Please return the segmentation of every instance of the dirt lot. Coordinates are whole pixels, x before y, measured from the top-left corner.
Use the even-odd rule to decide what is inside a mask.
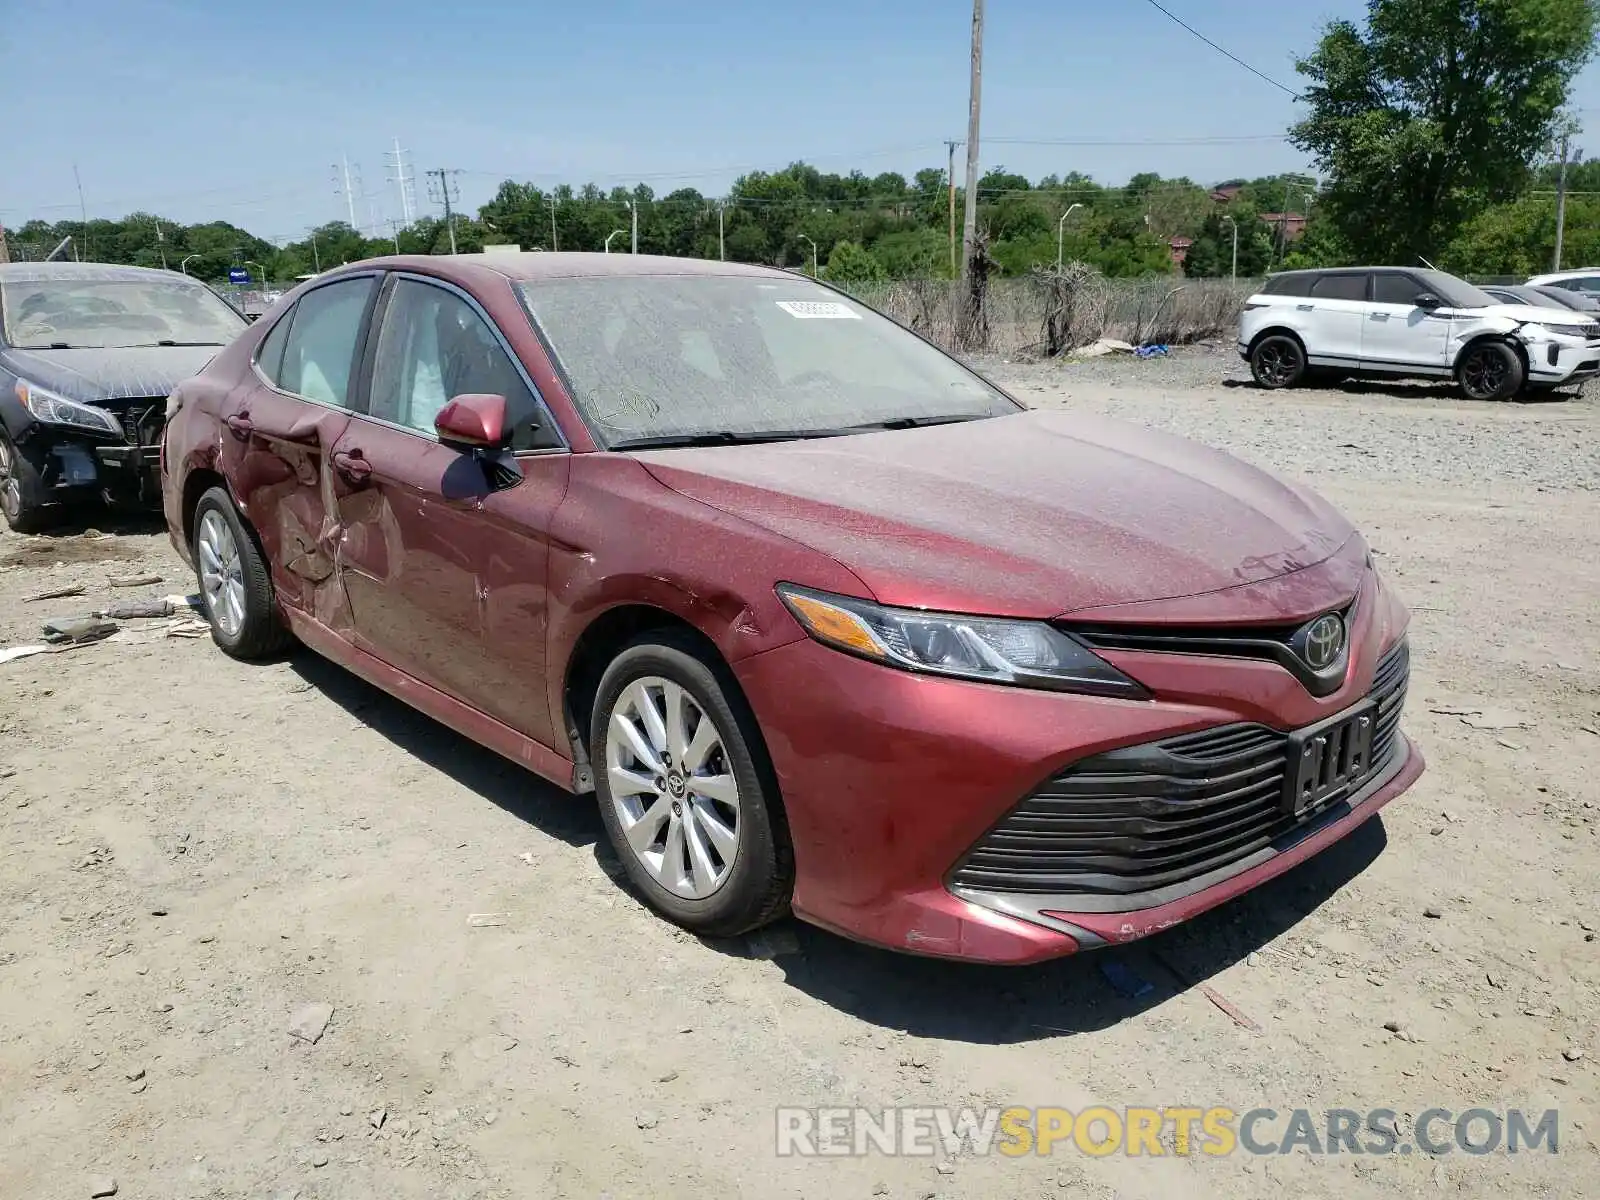
[[[120,1198],[621,1197],[1267,1197],[1600,1195],[1600,943],[1600,403],[1474,406],[1427,387],[1267,394],[1217,383],[1235,362],[1196,352],[1166,362],[996,368],[1029,402],[1093,409],[1184,432],[1311,481],[1360,521],[1413,608],[1414,677],[1406,724],[1431,761],[1420,785],[1348,842],[1253,895],[1138,947],[1025,970],[984,969],[895,957],[790,922],[741,945],[707,945],[651,917],[617,884],[595,813],[307,653],[265,667],[235,664],[202,639],[117,640],[0,667],[0,1198],[90,1197],[96,1177],[114,1177]],[[1395,1108],[1404,1123],[1427,1107],[1560,1109],[1560,1153],[1369,1157],[1091,1158],[1068,1146],[1049,1158],[777,1159],[772,1148],[776,1105],[853,1103]],[[0,537],[0,645],[36,641],[41,619],[191,588],[162,532],[144,525],[105,539]],[[291,1021],[312,1003],[333,1006],[315,1045],[290,1036]],[[1129,999],[1102,972],[1114,960],[1155,986]],[[111,593],[109,577],[159,572],[162,584]],[[84,598],[24,604],[25,596],[76,582]],[[1237,1025],[1199,989],[1205,983],[1260,1030]]]

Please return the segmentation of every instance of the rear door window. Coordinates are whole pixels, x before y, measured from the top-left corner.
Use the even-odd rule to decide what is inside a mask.
[[[282,367],[278,379],[279,387],[317,402],[341,408],[350,408],[350,388],[361,334],[376,279],[369,276],[330,283],[306,294],[298,302],[284,348]]]
[[[1295,296],[1305,296],[1310,294],[1310,288],[1316,277],[1312,275],[1281,275],[1268,280],[1263,289],[1264,294]]]
[[[1328,274],[1319,278],[1313,286],[1311,296],[1322,299],[1349,301],[1365,301],[1367,297],[1367,276],[1363,274]]]
[[[284,351],[294,313],[292,309],[279,318],[258,347],[256,359],[258,368],[265,377],[276,385],[280,382]]]

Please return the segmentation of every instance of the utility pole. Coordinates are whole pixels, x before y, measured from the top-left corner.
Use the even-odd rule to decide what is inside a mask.
[[[1231,280],[1233,284],[1237,285],[1238,265],[1238,227],[1235,218],[1230,215],[1224,215],[1221,219],[1229,223],[1232,228],[1232,259]]]
[[[163,270],[169,269],[165,253],[164,240],[164,232],[159,217],[155,221],[156,231],[161,264]]]
[[[0,265],[6,264],[10,262],[9,252],[4,225],[0,222]]]
[[[805,241],[810,245],[812,254],[812,265],[813,267],[812,276],[814,280],[818,277],[818,265],[817,246],[813,239],[808,236],[803,234],[798,234],[799,238]]]
[[[450,252],[453,256],[458,253],[452,205],[452,192],[455,187],[453,177],[460,174],[460,170],[441,168],[436,168],[427,172],[431,182],[437,179],[437,194],[434,198],[442,204],[449,237]]]
[[[947,182],[948,186],[948,234],[950,262],[952,273],[956,272],[958,265],[956,243],[956,184],[954,176],[954,156],[956,148],[962,143],[956,140],[946,141],[948,152]]]
[[[557,199],[553,193],[546,199],[550,209],[552,252],[559,251],[557,224]]]
[[[724,229],[724,223],[725,201],[718,201],[718,207],[719,260],[726,261],[726,253]]]
[[[1555,244],[1552,270],[1559,272],[1562,268],[1567,172],[1570,133],[1564,131],[1561,140],[1561,161],[1557,187]]]
[[[969,284],[976,237],[982,59],[982,32],[984,12],[984,0],[974,0],[972,21],[969,123],[966,149],[966,186],[961,273],[962,284]]]
[[[638,255],[638,239],[637,202],[636,198],[632,200],[624,200],[623,202],[628,208],[630,212],[631,242],[631,254]]]

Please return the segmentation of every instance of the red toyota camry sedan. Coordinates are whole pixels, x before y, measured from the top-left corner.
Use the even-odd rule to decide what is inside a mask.
[[[305,282],[170,397],[162,457],[165,512],[175,546],[195,566],[217,645],[241,659],[275,654],[294,639],[573,793],[593,793],[632,884],[663,916],[704,935],[734,935],[788,912],[855,938],[926,955],[1020,964],[1144,936],[1228,900],[1346,836],[1417,779],[1424,762],[1398,727],[1408,679],[1407,614],[1351,523],[1312,492],[1192,442],[1076,412],[1032,412],[926,341],[847,296],[798,275],[759,267],[640,255],[397,257],[349,265]]]

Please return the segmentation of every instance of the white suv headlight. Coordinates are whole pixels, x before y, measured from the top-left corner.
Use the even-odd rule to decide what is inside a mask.
[[[38,385],[19,380],[14,389],[20,401],[37,420],[52,424],[70,426],[121,435],[123,431],[115,417],[109,412],[68,399]]]

